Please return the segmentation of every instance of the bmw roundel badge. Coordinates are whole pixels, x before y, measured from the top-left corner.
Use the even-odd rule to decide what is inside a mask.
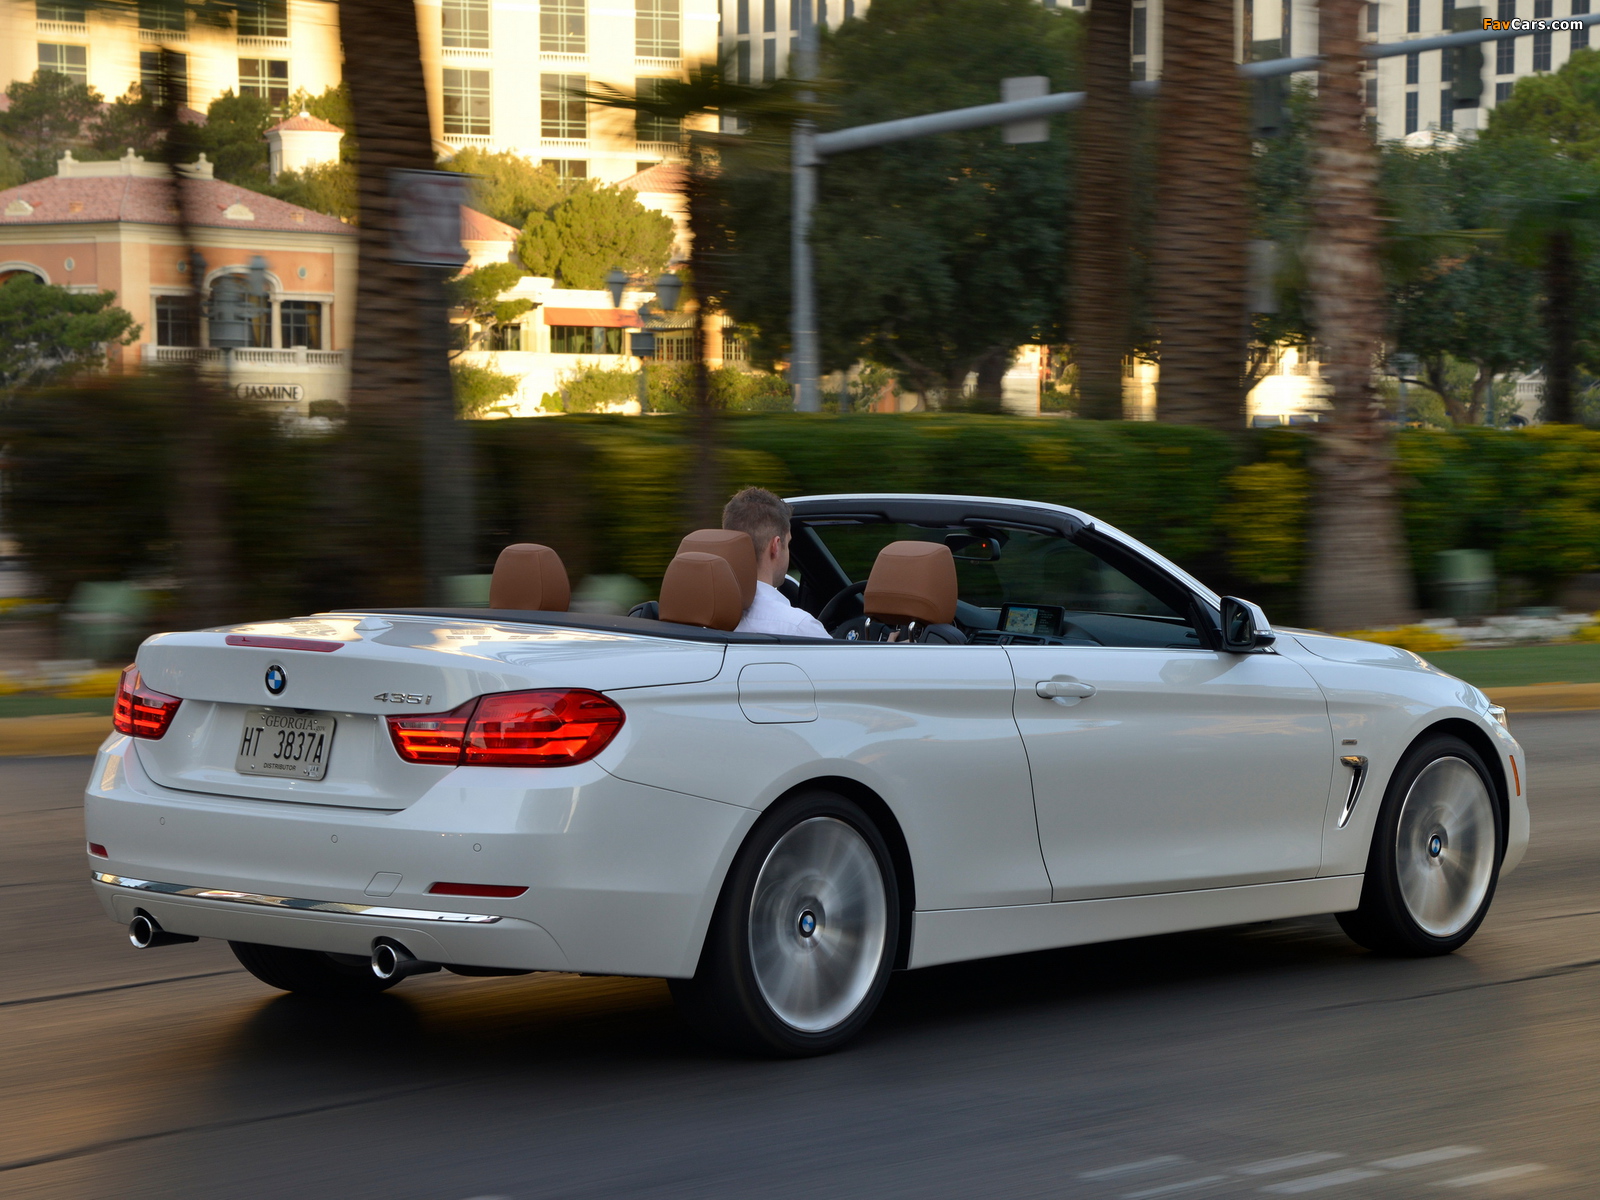
[[[269,666],[265,674],[265,686],[272,695],[279,695],[285,690],[287,683],[286,673],[280,665],[274,664]]]

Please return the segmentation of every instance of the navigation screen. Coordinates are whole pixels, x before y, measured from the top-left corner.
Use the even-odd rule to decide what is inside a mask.
[[[1062,625],[1063,610],[1057,606],[1007,605],[1002,607],[998,628],[1004,633],[1039,636],[1058,636]]]

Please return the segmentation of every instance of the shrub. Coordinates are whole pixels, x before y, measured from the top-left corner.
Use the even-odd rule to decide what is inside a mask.
[[[1339,636],[1399,647],[1420,654],[1457,649],[1462,643],[1461,639],[1428,626],[1412,625],[1390,630],[1360,630],[1343,632]]]

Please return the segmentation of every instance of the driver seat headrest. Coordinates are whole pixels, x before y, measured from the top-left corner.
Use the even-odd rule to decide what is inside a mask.
[[[742,594],[732,568],[723,556],[702,552],[679,553],[668,566],[662,581],[657,617],[662,621],[727,631],[735,630],[743,615]]]
[[[864,612],[867,616],[889,624],[949,624],[956,615],[958,588],[954,559],[949,548],[941,543],[914,541],[895,541],[884,547],[877,555],[863,595]]]
[[[530,543],[520,543],[505,547],[497,557],[490,588],[490,608],[499,609],[558,612],[567,611],[570,601],[570,585],[568,575],[558,554],[548,546]]]
[[[757,581],[757,564],[754,542],[748,534],[738,530],[714,529],[701,529],[686,535],[680,543],[677,553],[710,553],[724,558],[732,569],[741,592],[742,612],[750,607],[755,597]]]

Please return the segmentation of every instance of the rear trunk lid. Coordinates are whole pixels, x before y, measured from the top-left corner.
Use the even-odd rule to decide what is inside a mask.
[[[539,688],[582,687],[598,691],[699,682],[715,677],[722,665],[723,646],[611,632],[452,618],[333,614],[152,637],[139,649],[138,666],[147,686],[184,700],[163,739],[136,741],[140,762],[155,781],[165,787],[241,798],[391,810],[406,808],[453,768],[404,762],[394,750],[384,718],[389,715],[445,712],[486,693]],[[246,722],[259,725],[263,711],[276,717],[317,716],[319,730],[333,723],[320,780],[250,774],[238,770]]]

